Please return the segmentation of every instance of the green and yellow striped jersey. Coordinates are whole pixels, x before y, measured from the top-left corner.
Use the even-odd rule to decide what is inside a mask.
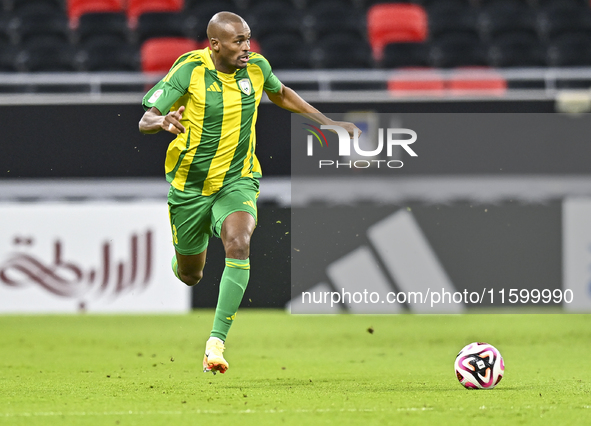
[[[177,136],[169,145],[165,165],[166,176],[171,185],[182,191],[194,191],[205,196],[213,195],[226,184],[242,177],[261,177],[261,167],[255,155],[256,138],[255,127],[258,106],[264,90],[275,93],[281,89],[281,83],[273,73],[268,61],[258,53],[251,53],[247,67],[236,71],[232,74],[225,74],[215,69],[209,48],[184,53],[173,65],[168,74],[144,96],[143,105],[145,109],[156,107],[163,115],[184,105],[185,109],[181,123],[186,127],[186,132]]]

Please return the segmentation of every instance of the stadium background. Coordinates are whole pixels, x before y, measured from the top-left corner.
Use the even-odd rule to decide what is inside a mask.
[[[0,200],[6,209],[34,209],[42,220],[47,205],[57,203],[65,209],[90,206],[165,203],[166,187],[161,171],[168,135],[144,137],[135,128],[143,112],[139,103],[144,90],[158,80],[180,53],[204,45],[206,22],[218,10],[233,10],[246,18],[253,31],[253,48],[267,56],[280,79],[324,112],[369,111],[379,113],[585,113],[591,106],[591,9],[586,1],[457,0],[384,3],[340,0],[314,1],[110,1],[6,0],[1,5],[0,111],[4,119],[0,161]],[[410,205],[446,271],[458,281],[498,280],[524,288],[560,288],[563,283],[563,202],[569,198],[591,196],[586,154],[589,149],[583,143],[558,147],[559,141],[524,139],[518,149],[523,153],[503,174],[460,162],[453,169],[441,170],[436,163],[424,163],[422,170],[400,173],[411,184],[425,178],[432,183],[449,176],[458,192],[434,201],[417,193],[399,196],[388,208],[392,212]],[[266,101],[261,104],[257,127],[259,156],[265,175],[260,203],[260,219],[252,254],[252,279],[243,306],[282,307],[290,300],[291,220],[289,114]],[[192,294],[192,307],[212,307],[215,302],[223,249],[213,241],[204,280]],[[5,268],[18,239],[28,238],[26,227],[16,230],[4,223],[2,264]],[[487,186],[463,191],[463,184],[488,176],[510,178],[495,196],[487,196]],[[454,239],[434,227],[432,213],[435,205],[445,206]],[[476,229],[482,231],[481,250],[472,250],[471,266],[462,277],[463,254]],[[477,147],[481,155],[502,159],[512,147],[488,144]],[[3,282],[3,310],[11,311],[10,296],[21,289]],[[475,204],[481,210],[496,208],[494,222],[473,213]],[[483,232],[509,222],[516,226],[517,232]],[[75,298],[66,310],[87,308]],[[319,198],[295,205],[294,209],[318,204]],[[529,152],[535,152],[542,161],[528,161]],[[80,227],[89,226],[90,217],[80,217]],[[312,281],[329,280],[321,271]],[[462,227],[472,217],[473,229]],[[83,233],[70,237],[83,242]],[[377,201],[364,199],[360,205]]]

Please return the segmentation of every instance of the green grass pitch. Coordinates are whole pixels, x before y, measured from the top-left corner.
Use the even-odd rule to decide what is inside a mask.
[[[311,425],[390,424],[413,425],[516,425],[521,424],[566,425],[591,424],[591,315],[512,315],[494,314],[447,316],[428,315],[362,316],[292,316],[280,311],[241,310],[227,342],[226,355],[231,368],[224,376],[201,373],[203,349],[212,321],[213,311],[197,311],[187,315],[118,316],[100,315],[44,316],[0,316],[0,424],[10,425]],[[506,361],[505,377],[494,390],[464,390],[454,376],[453,363],[458,350],[471,341],[486,341],[498,347]]]

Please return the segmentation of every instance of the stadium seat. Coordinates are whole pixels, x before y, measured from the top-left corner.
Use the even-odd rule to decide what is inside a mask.
[[[70,44],[66,43],[60,44],[54,41],[48,41],[40,39],[32,42],[26,47],[19,51],[16,58],[16,66],[19,71],[30,72],[73,72],[78,70],[76,58],[76,52]]]
[[[67,0],[67,12],[71,28],[75,28],[78,26],[79,18],[84,14],[90,13],[119,12],[123,12],[123,0]]]
[[[281,3],[276,3],[267,1],[259,4],[255,7],[251,9],[245,18],[257,39],[263,41],[268,35],[279,34],[290,34],[296,37],[302,36],[303,26],[303,18],[299,11],[292,6],[287,6]]]
[[[489,58],[489,65],[497,67],[541,67],[546,66],[545,47],[535,36],[523,34],[510,33],[499,37],[489,46],[488,56]]]
[[[455,34],[432,42],[430,48],[430,58],[432,66],[442,68],[448,68],[470,66],[488,66],[488,60],[485,47],[480,41],[470,36]]]
[[[564,36],[549,44],[547,51],[547,63],[549,66],[560,67],[585,66],[591,66],[591,39],[586,36],[578,34]]]
[[[482,39],[492,41],[501,36],[511,34],[537,37],[536,18],[536,13],[534,9],[530,7],[525,3],[520,1],[506,1],[491,3],[482,10],[479,19],[480,34]]]
[[[367,13],[367,22],[368,36],[372,49],[374,58],[379,61],[382,56],[384,46],[389,43],[396,42],[421,42],[427,40],[427,15],[425,11],[421,6],[413,4],[378,4],[371,7]]]
[[[140,59],[138,49],[129,44],[120,43],[116,41],[107,39],[97,39],[91,40],[82,47],[79,52],[79,56],[80,66],[82,70],[91,72],[132,71],[140,71]]]
[[[589,7],[589,0],[536,0],[537,6],[541,8],[554,7]]]
[[[380,64],[382,68],[395,68],[418,67],[427,67],[430,65],[429,56],[429,47],[427,43],[390,43],[385,46],[382,60]]]
[[[329,36],[316,43],[312,55],[313,67],[321,69],[346,69],[344,68],[353,69],[370,68],[374,65],[370,47],[366,41],[354,36],[343,36],[338,34]]]
[[[11,26],[11,22],[13,17],[9,14],[5,13],[6,14],[0,14],[0,42],[4,45],[10,43],[15,36],[13,29]]]
[[[250,44],[250,51],[252,52],[261,53],[262,51],[261,47],[259,43],[256,39],[252,38],[251,37]],[[206,42],[206,46],[209,46],[209,44],[210,43]]]
[[[398,74],[388,80],[388,91],[395,96],[440,96],[444,95],[445,89],[445,84],[442,74],[436,70],[425,68],[410,68],[402,71]]]
[[[18,51],[17,47],[13,45],[7,44],[2,42],[0,45],[0,72],[14,72],[18,70],[16,63],[16,59]]]
[[[187,36],[191,38],[202,40],[207,38],[206,30],[208,22],[214,14],[223,11],[228,11],[238,13],[239,10],[232,0],[226,0],[208,1],[198,0],[191,2],[186,2],[183,12],[186,16],[184,23]]]
[[[295,1],[293,2],[290,0],[251,0],[243,1],[237,0],[236,3],[244,5],[245,2],[249,9],[252,8],[258,8],[262,4],[271,4],[278,5],[285,8],[290,8],[295,6]]]
[[[121,43],[126,43],[129,38],[129,32],[127,24],[127,16],[122,12],[99,12],[95,13],[86,13],[80,16],[75,34],[79,43],[83,43],[94,38],[103,38],[107,37],[115,40],[119,39]]]
[[[63,13],[64,11],[64,5],[62,0],[11,0],[7,2],[10,10],[14,11],[18,11],[24,8],[37,7],[46,8],[55,11]]]
[[[164,73],[168,71],[176,59],[185,53],[199,48],[198,43],[192,39],[184,38],[154,38],[146,41],[142,44],[140,52],[141,58],[141,69],[145,72],[155,72]]]
[[[533,3],[529,0],[478,0],[478,7],[485,9],[503,7],[531,7]],[[535,4],[539,4],[539,1],[536,1]]]
[[[302,37],[295,37],[283,34],[270,36],[260,42],[261,53],[265,56],[274,69],[307,69],[311,67],[310,58],[310,47],[304,41]]]
[[[185,27],[183,23],[185,18],[184,14],[172,12],[146,12],[139,16],[138,23],[135,32],[136,39],[140,44],[149,38],[172,37],[186,37]]]
[[[130,28],[135,29],[137,25],[139,16],[148,12],[180,12],[183,8],[183,0],[127,0],[127,8],[128,24]]]
[[[550,6],[542,10],[538,16],[538,28],[539,32],[544,39],[548,41],[552,41],[564,35],[571,34],[578,34],[591,37],[591,9],[589,6],[583,7],[573,7],[562,5],[557,6]]]
[[[444,3],[448,7],[462,7],[467,8],[472,6],[473,2],[470,0],[421,0],[420,3],[428,12],[432,7],[441,7]]]
[[[471,69],[457,69],[453,71],[447,82],[447,87],[451,95],[458,96],[481,96],[485,95],[490,96],[501,96],[505,94],[507,90],[507,82],[500,74],[493,69],[485,68],[473,68]]]
[[[70,40],[70,31],[67,18],[63,12],[55,11],[54,9],[38,8],[23,8],[15,13],[10,25],[14,30],[19,43],[26,43],[35,38],[49,38],[61,40],[65,42]]]
[[[475,9],[467,7],[459,7],[454,4],[448,4],[444,2],[429,9],[428,14],[428,26],[430,39],[433,40],[453,34],[457,34],[477,38],[478,36],[477,17],[477,13]]]
[[[360,14],[350,8],[346,7],[347,2],[340,0],[329,0],[324,2],[320,2],[311,7],[308,11],[303,21],[304,25],[307,30],[307,36],[313,40],[319,40],[328,35],[333,34],[348,34],[356,36],[363,39],[367,33],[365,18]]]

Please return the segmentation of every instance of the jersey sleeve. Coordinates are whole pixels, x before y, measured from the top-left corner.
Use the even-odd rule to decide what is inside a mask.
[[[279,92],[282,86],[281,81],[276,77],[272,71],[272,68],[266,58],[261,55],[257,53],[253,53],[252,56],[257,66],[259,66],[263,74],[264,78],[264,82],[263,89],[268,92],[275,93]]]
[[[168,74],[149,91],[146,94],[143,99],[143,106],[145,110],[155,106],[163,115],[167,114],[178,99],[185,95],[190,84],[191,76],[193,70],[198,63],[194,62],[185,62],[172,67]]]

